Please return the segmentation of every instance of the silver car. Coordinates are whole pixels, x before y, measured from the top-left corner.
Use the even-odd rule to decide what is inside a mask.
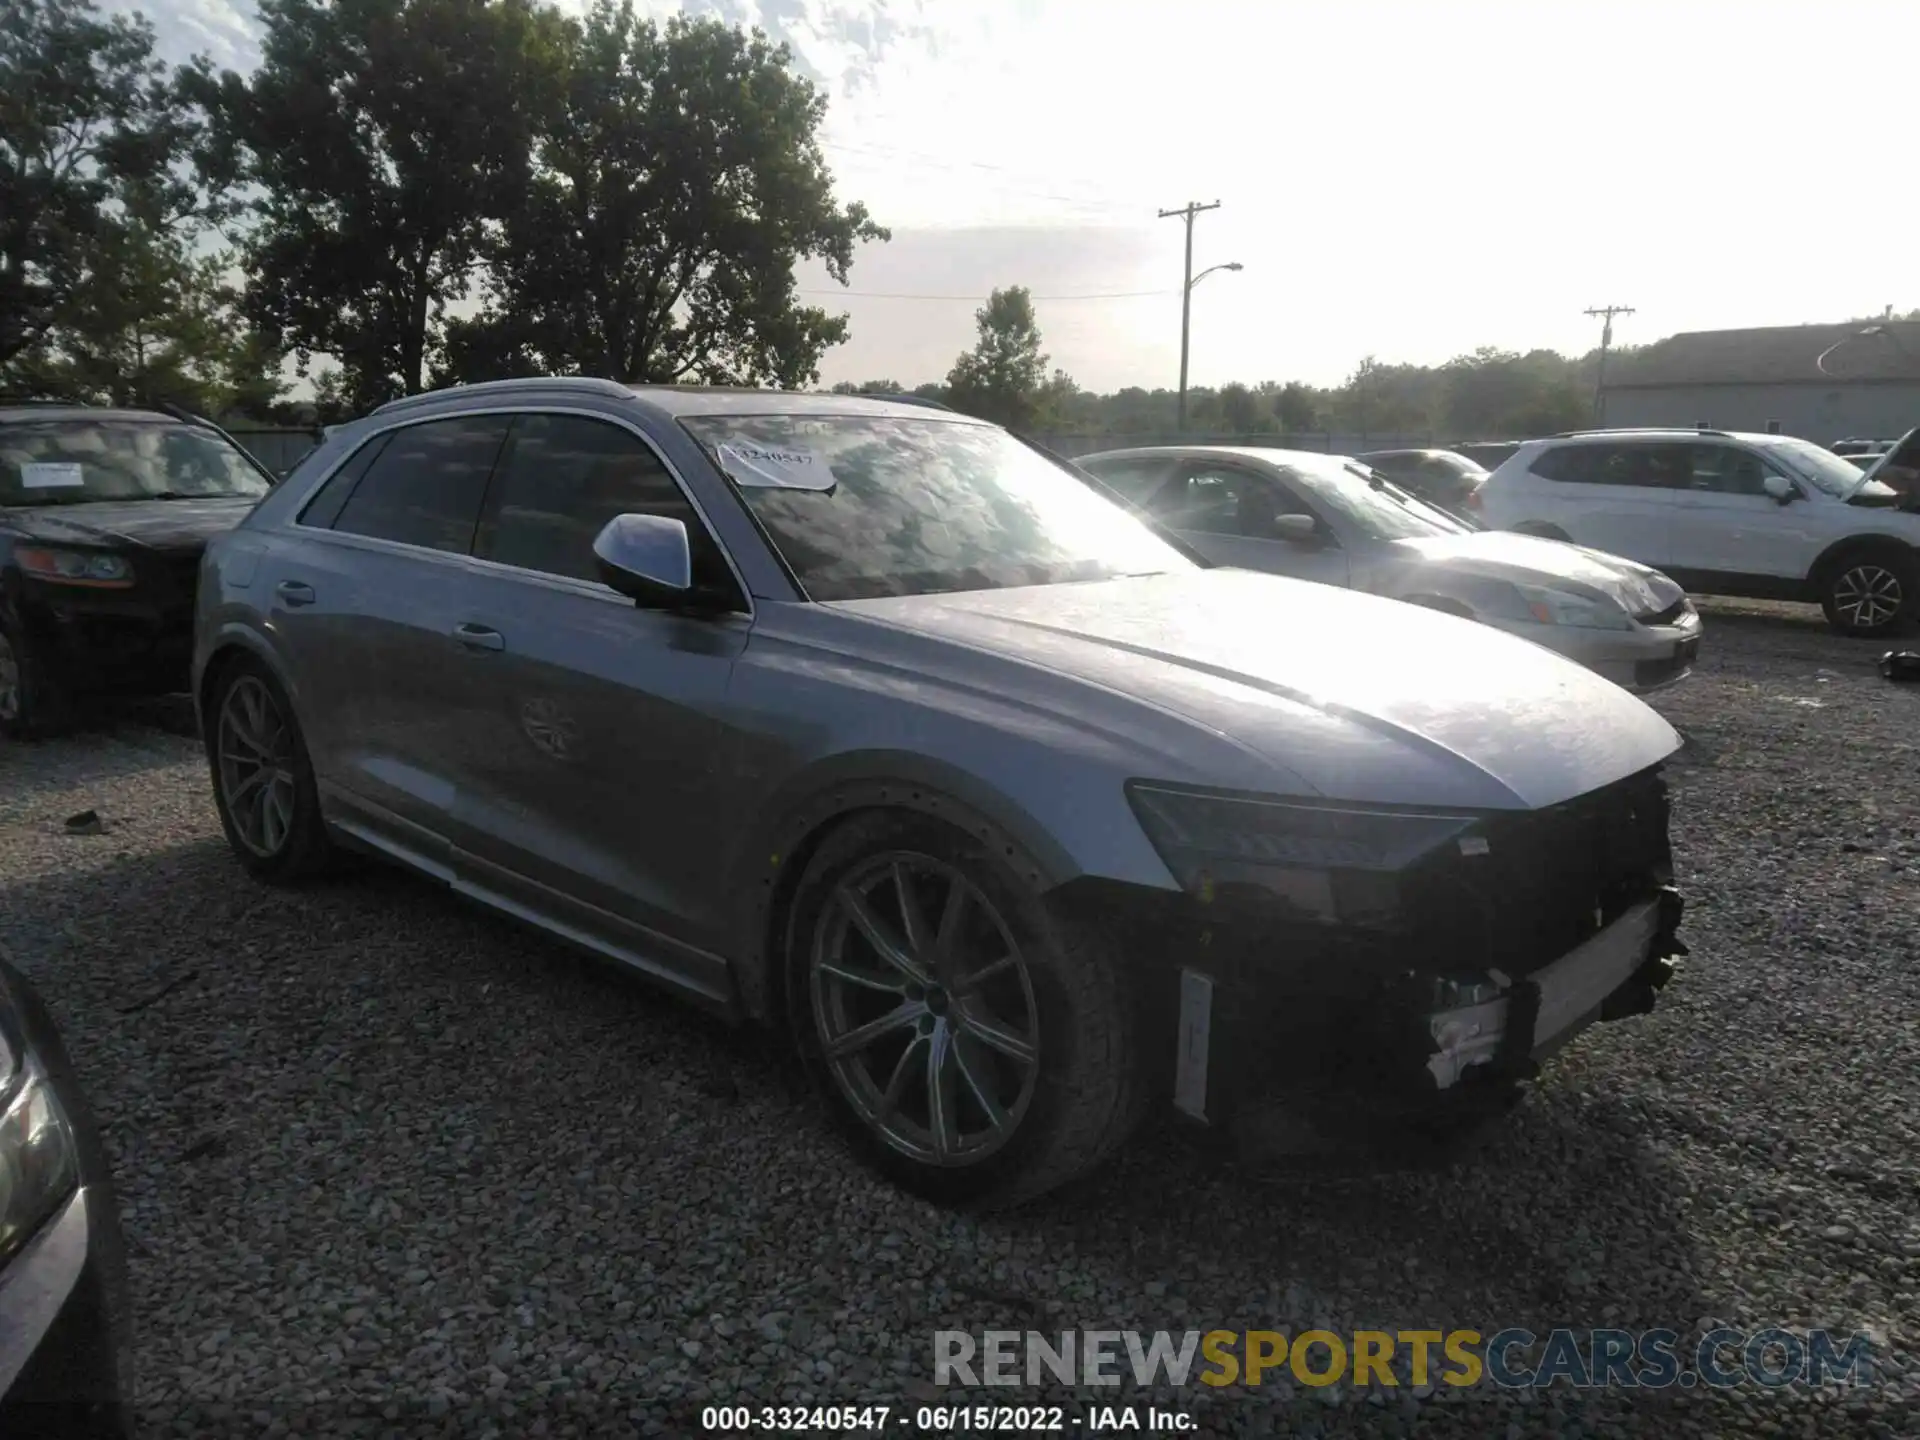
[[[1641,701],[1550,652],[1444,614],[1200,562],[1075,472],[988,423],[875,398],[622,386],[576,378],[476,385],[398,401],[336,432],[208,553],[198,595],[195,685],[219,815],[239,862],[267,882],[302,880],[344,846],[381,855],[729,1015],[787,1035],[859,1144],[901,1183],[951,1204],[1008,1205],[1069,1180],[1109,1155],[1151,1103],[1215,1125],[1274,1099],[1333,1125],[1482,1115],[1583,1024],[1646,1009],[1679,950],[1661,767],[1679,740]]]
[[[1657,571],[1626,559],[1552,540],[1480,529],[1428,504],[1356,460],[1307,452],[1222,447],[1160,448],[1109,451],[1079,458],[1077,462],[1213,561],[1381,594],[1473,618],[1560,652],[1638,694],[1654,693],[1687,678],[1698,652],[1701,621],[1679,585]]]

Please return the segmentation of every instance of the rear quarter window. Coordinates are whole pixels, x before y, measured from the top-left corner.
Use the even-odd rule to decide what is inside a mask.
[[[1593,483],[1596,471],[1595,458],[1601,447],[1577,446],[1559,446],[1546,449],[1534,457],[1528,468],[1534,474],[1548,480],[1565,483]]]

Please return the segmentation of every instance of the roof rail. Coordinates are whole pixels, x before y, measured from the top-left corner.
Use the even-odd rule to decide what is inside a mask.
[[[517,377],[515,378],[456,385],[401,397],[377,407],[371,414],[383,414],[455,396],[463,397],[521,393],[532,390],[571,390],[611,397],[631,398],[634,387],[603,377],[584,376]]]
[[[941,401],[907,392],[846,392],[830,390],[810,392],[826,398],[871,400],[886,403],[897,403],[955,413],[953,407]]]
[[[1732,432],[1701,426],[1674,425],[1670,426],[1640,425],[1641,426],[1596,427],[1559,432],[1548,438],[1572,438],[1595,435],[1623,434],[1683,434],[1704,435],[1727,438]]]

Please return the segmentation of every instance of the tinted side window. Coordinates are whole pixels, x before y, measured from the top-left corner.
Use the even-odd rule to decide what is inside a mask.
[[[508,416],[483,416],[431,421],[396,431],[348,497],[332,527],[340,532],[364,535],[463,555],[470,550],[489,476],[508,428]]]
[[[330,477],[302,511],[298,523],[321,528],[332,528],[354,489],[392,437],[389,431],[366,442]]]
[[[1694,464],[1690,445],[1624,443],[1572,445],[1554,448],[1536,457],[1531,466],[1532,472],[1550,480],[1572,483],[1659,489],[1688,489],[1694,485]]]
[[[686,527],[696,562],[696,579],[706,583],[727,583],[723,561],[718,575],[700,564],[704,551],[718,559],[697,512],[654,451],[634,435],[610,423],[575,416],[534,414],[518,417],[488,495],[474,550],[476,556],[516,567],[580,579],[599,579],[592,544],[609,520],[622,513],[652,514],[680,520]]]
[[[1203,533],[1254,538],[1271,538],[1273,519],[1282,514],[1312,514],[1311,510],[1285,487],[1241,471],[1223,467],[1195,466],[1164,492],[1156,508],[1171,527]]]
[[[1594,461],[1606,447],[1594,446],[1561,446],[1548,449],[1535,456],[1529,467],[1533,474],[1549,480],[1566,483],[1596,483],[1592,477],[1596,467]]]

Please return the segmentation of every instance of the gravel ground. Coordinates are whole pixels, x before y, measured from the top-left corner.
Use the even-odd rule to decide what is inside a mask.
[[[107,1127],[131,1237],[145,1434],[697,1434],[703,1403],[871,1402],[907,1407],[928,1399],[935,1329],[1380,1328],[1823,1326],[1876,1337],[1879,1382],[1866,1392],[1719,1390],[1374,1395],[1281,1385],[1160,1395],[1209,1434],[1913,1436],[1920,1428],[1920,1047],[1915,905],[1920,898],[1920,690],[1886,684],[1872,669],[1878,647],[1841,642],[1791,606],[1713,608],[1702,672],[1660,705],[1692,739],[1677,775],[1677,835],[1693,956],[1653,1017],[1588,1032],[1498,1137],[1450,1167],[1382,1173],[1276,1173],[1209,1156],[1156,1131],[1085,1192],[991,1222],[947,1215],[878,1184],[843,1153],[764,1047],[411,880],[379,871],[293,895],[249,883],[225,852],[193,742],[134,718],[35,749],[0,747],[0,942],[46,992]],[[105,833],[70,837],[62,819],[93,807]],[[971,1398],[1037,1403],[1027,1390]]]

